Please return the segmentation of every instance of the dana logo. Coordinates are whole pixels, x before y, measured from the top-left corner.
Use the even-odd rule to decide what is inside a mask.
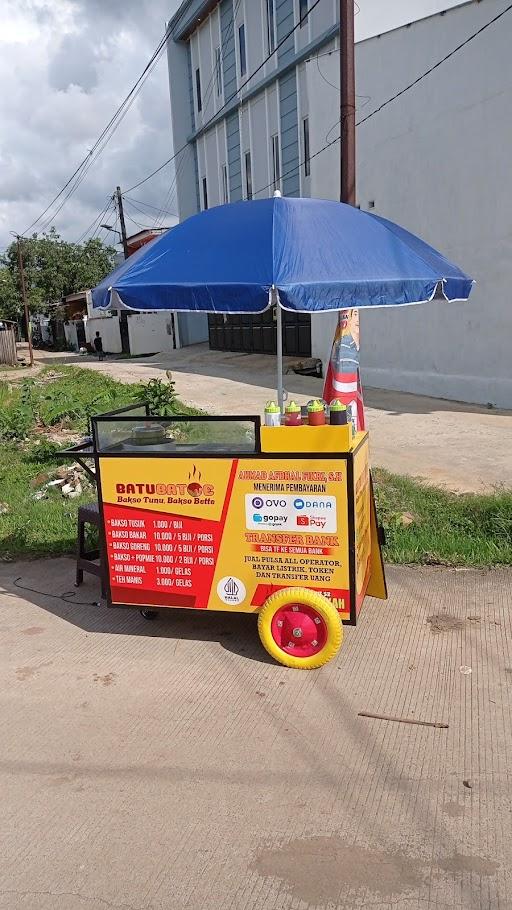
[[[246,599],[246,589],[244,583],[238,578],[231,576],[223,577],[218,583],[217,588],[217,593],[221,601],[228,605],[239,605]]]
[[[309,526],[310,522],[308,516],[304,515],[299,515],[296,520],[297,522],[297,526]]]
[[[298,510],[300,510],[304,508],[305,507],[305,503],[303,499],[297,498],[299,499],[295,499],[294,503],[294,507]]]
[[[262,515],[255,513],[253,516],[253,521],[256,523],[260,523],[264,520],[263,519]]]
[[[314,509],[333,509],[333,500],[297,500],[303,503],[302,504],[301,508]],[[298,508],[298,506],[295,507]]]
[[[260,509],[264,506],[264,502],[262,498],[260,497],[254,497],[252,500],[252,506],[256,509]]]

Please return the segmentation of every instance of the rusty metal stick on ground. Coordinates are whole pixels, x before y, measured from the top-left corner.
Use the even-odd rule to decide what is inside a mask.
[[[411,718],[405,718],[393,716],[376,714],[365,712],[359,712],[358,716],[363,717],[401,723],[418,725],[432,727],[442,729],[448,729],[449,725],[444,723],[419,720]]]

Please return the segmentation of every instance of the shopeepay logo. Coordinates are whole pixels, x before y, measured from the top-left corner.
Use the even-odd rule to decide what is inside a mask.
[[[188,483],[141,483],[137,482],[131,483],[116,483],[117,503],[145,503],[162,504],[166,502],[174,504],[186,504],[193,502],[209,505],[214,505],[215,488],[213,484],[203,483],[201,473],[195,465],[189,475]]]

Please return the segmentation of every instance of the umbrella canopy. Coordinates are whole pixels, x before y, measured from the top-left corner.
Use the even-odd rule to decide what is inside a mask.
[[[164,310],[254,314],[263,312],[270,304],[270,289],[277,290],[279,302],[284,309],[299,312],[318,312],[351,308],[394,306],[425,302],[438,295],[450,301],[468,299],[473,283],[470,278],[438,252],[415,236],[388,220],[345,204],[323,200],[274,196],[270,199],[242,202],[216,207],[189,218],[132,256],[92,291],[93,306],[103,308],[123,306],[135,310]]]

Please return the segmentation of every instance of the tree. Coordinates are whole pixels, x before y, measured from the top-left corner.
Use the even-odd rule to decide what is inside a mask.
[[[17,321],[20,310],[20,295],[12,272],[6,267],[0,266],[0,318],[8,319]]]
[[[48,305],[60,302],[64,296],[93,287],[114,268],[115,248],[105,246],[97,239],[90,239],[84,244],[67,243],[52,227],[50,232],[39,237],[37,235],[22,241],[26,284],[29,307],[32,312],[46,311]],[[14,241],[0,260],[0,317],[17,319],[23,310],[20,291],[17,245]]]

